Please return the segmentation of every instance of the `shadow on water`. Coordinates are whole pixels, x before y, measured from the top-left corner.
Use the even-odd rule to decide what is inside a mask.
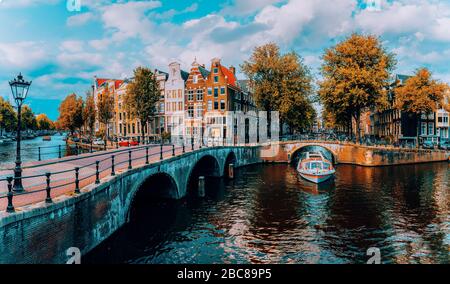
[[[366,254],[368,248],[375,247],[381,250],[382,263],[449,263],[450,230],[449,225],[450,202],[449,185],[449,165],[443,163],[380,168],[366,168],[339,164],[335,179],[326,184],[316,185],[302,179],[291,165],[256,165],[237,170],[234,180],[211,178],[206,179],[206,198],[197,198],[194,191],[186,198],[177,201],[153,196],[138,206],[130,222],[86,256],[82,262],[89,263],[365,263],[368,258]]]

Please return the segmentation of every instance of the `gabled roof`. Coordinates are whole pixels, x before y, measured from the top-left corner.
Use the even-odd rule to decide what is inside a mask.
[[[237,86],[243,91],[249,93],[247,92],[251,92],[249,84],[250,82],[250,80],[237,80]]]
[[[188,72],[181,70],[181,76],[184,81],[187,81],[189,77],[189,72]]]
[[[231,86],[236,86],[236,78],[234,74],[227,68],[221,65],[221,69],[224,75],[227,76],[227,80],[228,84],[233,85]]]
[[[203,66],[199,65],[198,67],[199,71],[205,80],[209,75],[210,73],[210,71],[209,71],[205,68]]]
[[[406,81],[407,80],[413,76],[398,74],[396,74],[395,77],[395,79],[400,81],[401,84],[404,84]]]
[[[110,79],[100,78],[96,78],[95,83],[96,83],[96,87],[98,87],[102,85],[107,81]]]

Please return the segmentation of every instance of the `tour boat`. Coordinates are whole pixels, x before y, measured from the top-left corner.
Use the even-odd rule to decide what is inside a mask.
[[[317,184],[326,181],[334,176],[335,170],[331,162],[323,157],[322,153],[318,152],[306,152],[306,157],[298,162],[297,170],[302,177],[307,180]]]

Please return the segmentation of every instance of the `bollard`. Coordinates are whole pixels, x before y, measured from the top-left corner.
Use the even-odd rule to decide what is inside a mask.
[[[38,161],[41,161],[41,147],[38,147]]]
[[[111,157],[112,162],[111,160],[112,164],[111,169],[111,176],[115,176],[115,157],[113,154]]]
[[[204,176],[200,176],[198,182],[198,196],[201,197],[205,197],[205,178]]]
[[[75,193],[78,194],[80,193],[79,182],[79,167],[75,167]]]
[[[12,200],[13,198],[12,185],[13,177],[7,177],[8,187],[8,196],[7,194],[8,203],[7,207],[6,212],[10,213],[15,212],[15,211]]]
[[[192,141],[191,146],[191,150],[194,151],[194,143]]]
[[[61,156],[61,145],[58,145],[58,157],[60,160]]]
[[[234,164],[229,164],[228,172],[229,176],[228,175],[229,179],[234,179]]]
[[[99,174],[99,163],[101,162],[97,161],[96,162],[96,177],[95,184],[99,184],[100,183]]]
[[[163,160],[163,144],[161,144],[160,147],[160,160]]]
[[[146,150],[146,157],[145,164],[149,164],[149,148],[147,145]]]
[[[175,146],[176,145],[172,144],[172,156],[175,156]]]
[[[51,195],[50,192],[51,192],[50,181],[51,173],[48,172],[45,174],[46,178],[46,182],[47,186],[46,187],[46,191],[47,195],[45,201],[47,203],[52,203]]]
[[[131,155],[131,151],[130,149],[128,153],[129,155],[129,162],[128,169],[132,169],[132,164]]]

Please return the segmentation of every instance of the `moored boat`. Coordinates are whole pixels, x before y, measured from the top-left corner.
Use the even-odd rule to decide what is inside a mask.
[[[51,136],[44,136],[43,139],[43,141],[51,141]]]
[[[322,153],[318,152],[306,152],[306,157],[298,162],[297,170],[301,176],[305,179],[314,183],[320,183],[328,180],[334,176],[335,170],[331,162],[323,157]]]

